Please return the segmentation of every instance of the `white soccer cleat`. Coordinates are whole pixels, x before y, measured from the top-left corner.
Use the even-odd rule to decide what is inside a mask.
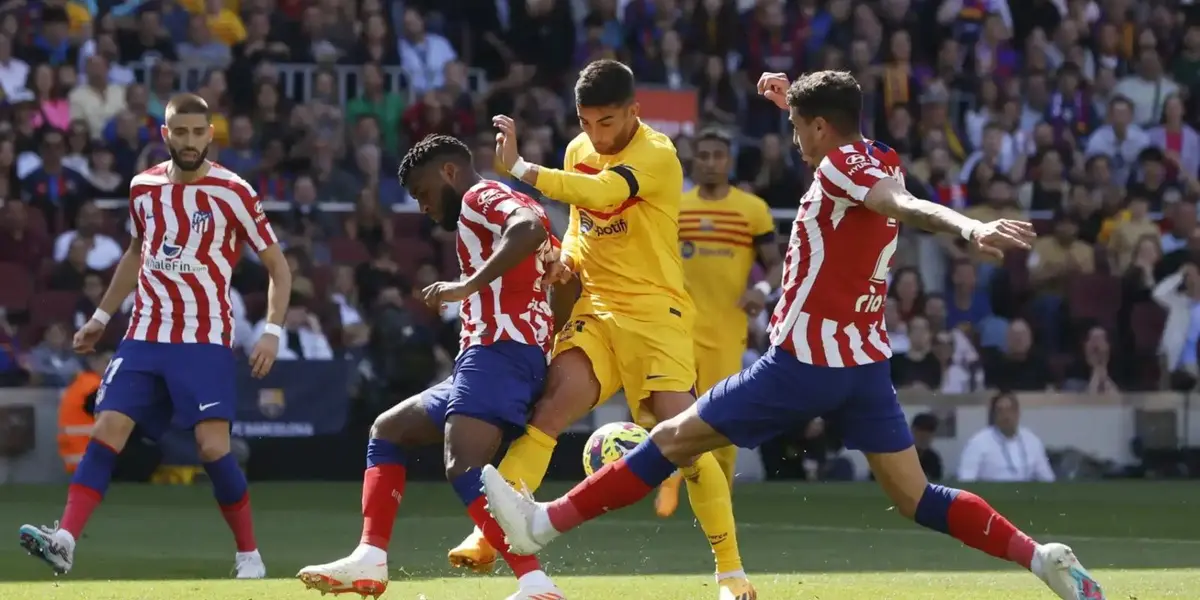
[[[506,600],[566,600],[566,596],[550,579],[543,571],[534,571],[525,575],[518,579],[519,588],[516,593],[506,598]]]
[[[538,503],[529,495],[517,491],[490,465],[485,465],[482,470],[481,477],[485,494],[487,498],[487,508],[504,531],[511,551],[519,555],[534,555],[560,534],[550,525],[544,504]]]
[[[1035,550],[1036,558],[1040,565],[1038,576],[1063,600],[1105,600],[1104,592],[1099,584],[1080,563],[1069,546],[1059,543],[1042,544]]]
[[[349,556],[330,563],[308,566],[300,570],[296,577],[309,589],[314,589],[324,594],[356,593],[364,597],[371,596],[376,598],[385,592],[388,584],[387,554],[378,548],[361,546]]]
[[[234,571],[236,579],[262,579],[266,577],[266,569],[265,564],[258,550],[247,552],[237,552],[235,556],[235,562]]]
[[[73,554],[75,547],[75,541],[72,535],[64,530],[59,529],[58,521],[51,527],[44,526],[22,525],[19,530],[20,538],[20,545],[31,555],[48,564],[56,574],[66,574],[73,566]]]

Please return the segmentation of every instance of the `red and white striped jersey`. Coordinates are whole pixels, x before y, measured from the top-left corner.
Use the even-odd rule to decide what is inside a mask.
[[[883,318],[889,266],[897,244],[898,222],[862,206],[866,195],[879,180],[890,176],[904,183],[900,160],[895,151],[879,142],[865,141],[840,147],[826,156],[817,167],[813,183],[801,200],[785,256],[781,296],[771,317],[770,343],[794,354],[802,362],[819,366],[838,367],[864,365],[889,359],[891,351]]]
[[[165,343],[209,343],[232,347],[234,326],[229,293],[231,276],[244,242],[260,253],[277,241],[257,194],[247,182],[230,170],[211,162],[208,176],[188,184],[171,183],[167,173],[168,161],[150,168],[134,177],[130,186],[130,214],[135,236],[140,240],[141,265],[132,313],[126,339]]]
[[[542,283],[544,273],[543,256],[559,242],[550,234],[541,249],[479,291],[464,300],[460,309],[462,350],[475,345],[485,345],[504,340],[539,346],[546,352],[550,351],[554,322],[547,292]],[[496,181],[484,180],[471,187],[463,197],[457,229],[457,252],[463,279],[468,278],[481,268],[499,247],[507,219],[518,209],[525,208],[534,212],[548,232],[552,229],[543,208],[535,200]]]

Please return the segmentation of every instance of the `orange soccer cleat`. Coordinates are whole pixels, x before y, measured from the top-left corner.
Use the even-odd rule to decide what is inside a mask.
[[[497,558],[497,552],[485,539],[480,529],[476,528],[463,542],[448,552],[448,560],[453,567],[460,568],[466,568],[478,574],[488,574],[494,569]]]
[[[678,507],[679,501],[679,496],[682,479],[681,473],[676,472],[660,485],[655,501],[655,509],[658,516],[662,518],[670,517]]]

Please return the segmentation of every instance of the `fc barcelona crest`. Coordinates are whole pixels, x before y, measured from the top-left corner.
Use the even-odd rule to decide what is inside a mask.
[[[261,414],[270,419],[276,419],[283,415],[286,407],[285,395],[282,388],[273,388],[271,389],[263,389],[259,391],[258,406]]]

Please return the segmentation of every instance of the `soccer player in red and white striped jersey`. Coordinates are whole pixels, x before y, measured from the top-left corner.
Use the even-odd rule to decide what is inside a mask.
[[[524,431],[530,408],[544,385],[554,320],[543,281],[545,263],[559,260],[559,242],[549,233],[550,223],[539,203],[499,182],[482,179],[474,169],[470,152],[463,143],[449,136],[430,135],[412,147],[400,165],[399,179],[425,212],[446,229],[457,229],[457,253],[462,274],[458,280],[433,283],[422,291],[425,302],[436,309],[442,302],[463,301],[461,347],[452,376],[417,395],[404,400],[378,417],[372,426],[362,492],[363,524],[359,546],[348,556],[328,563],[304,567],[297,576],[308,588],[327,593],[382,594],[388,585],[388,547],[406,482],[407,454],[411,449],[437,443],[444,443],[445,474],[473,522],[506,561],[518,579],[518,591],[507,600],[562,600],[564,596],[542,569],[536,557],[511,554],[499,527],[489,514],[481,491],[480,468],[493,458],[505,435]]]
[[[862,95],[858,82],[847,72],[822,71],[806,74],[790,85],[784,74],[764,74],[758,91],[790,114],[796,144],[815,174],[813,183],[801,199],[785,259],[782,295],[771,321],[771,348],[754,365],[716,385],[686,412],[655,427],[649,439],[554,502],[536,503],[513,489],[492,467],[482,473],[490,507],[515,552],[535,552],[558,535],[611,510],[636,502],[694,456],[731,443],[750,449],[821,416],[835,422],[847,446],[864,452],[875,476],[901,514],[974,548],[1029,569],[1063,600],[1103,600],[1103,592],[1065,544],[1038,544],[973,493],[930,483],[925,477],[890,377],[890,351],[883,317],[888,273],[900,222],[929,231],[960,234],[978,250],[999,257],[1005,249],[1028,248],[1034,234],[1030,223],[1000,219],[986,224],[964,216],[947,207],[913,197],[905,189],[899,158],[888,146],[864,139],[860,131]]]
[[[194,430],[199,455],[236,544],[235,569],[237,578],[265,578],[265,567],[255,541],[246,479],[230,450],[230,423],[236,414],[237,394],[232,315],[229,294],[230,279],[241,248],[247,243],[258,253],[271,278],[266,332],[256,344],[251,357],[253,375],[264,376],[275,360],[291,287],[291,274],[255,191],[239,176],[206,159],[213,132],[207,104],[197,96],[185,93],[169,100],[161,133],[172,158],[137,175],[131,183],[129,208],[134,235],[97,310],[74,338],[76,352],[91,353],[113,314],[131,292],[136,296],[127,334],[103,374],[96,401],[96,421],[88,447],[73,476],[64,513],[57,527],[22,526],[21,545],[61,574],[71,570],[76,541],[108,487],[115,461],[136,424],[147,436],[158,437],[170,427]]]

